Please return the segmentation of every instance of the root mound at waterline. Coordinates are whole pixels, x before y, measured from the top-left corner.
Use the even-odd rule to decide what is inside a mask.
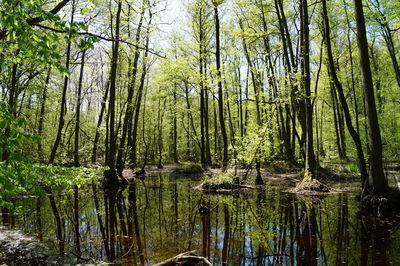
[[[315,179],[309,180],[311,179],[303,179],[301,182],[296,185],[297,186],[289,190],[289,192],[293,193],[304,194],[323,194],[333,192],[335,191],[319,181]]]
[[[240,178],[229,173],[218,173],[210,176],[206,176],[201,184],[193,188],[202,192],[221,193],[229,193],[243,191],[254,187],[246,185],[240,183]]]
[[[371,211],[376,210],[389,211],[394,211],[398,212],[400,209],[400,190],[398,189],[389,188],[387,192],[384,196],[380,196],[372,194],[368,194],[364,196],[361,200],[362,205],[364,209]]]

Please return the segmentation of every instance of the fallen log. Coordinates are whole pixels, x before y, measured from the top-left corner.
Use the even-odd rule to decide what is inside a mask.
[[[154,265],[155,266],[164,266],[185,265],[194,265],[199,263],[202,262],[207,265],[212,266],[212,265],[207,258],[200,256],[199,256],[194,252],[196,251],[189,251],[177,255],[164,261]]]

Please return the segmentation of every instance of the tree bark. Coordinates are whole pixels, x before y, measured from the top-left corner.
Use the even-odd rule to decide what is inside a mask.
[[[388,186],[387,181],[384,175],[382,157],[382,145],[379,125],[375,102],[374,90],[369,57],[368,44],[365,25],[365,21],[362,3],[362,0],[354,0],[354,4],[357,28],[357,36],[360,58],[360,63],[363,80],[363,87],[365,95],[365,105],[367,117],[368,129],[368,135],[370,148],[369,159],[369,187],[372,193],[378,195],[383,195],[387,192]]]
[[[306,175],[312,179],[316,178],[316,161],[314,152],[313,141],[313,118],[312,120],[313,111],[311,103],[310,76],[310,55],[309,32],[309,24],[308,5],[307,0],[301,0],[301,12],[302,16],[301,27],[302,25],[301,36],[302,41],[301,44],[302,78],[302,84],[304,91],[305,97],[304,101],[305,105],[305,144],[305,165]]]
[[[91,161],[92,163],[96,163],[97,157],[97,150],[98,142],[100,134],[100,129],[102,122],[106,105],[107,100],[108,96],[109,88],[109,82],[107,82],[105,86],[106,87],[105,90],[104,95],[102,99],[100,110],[100,112],[97,124],[96,129],[95,135],[93,148],[92,153]]]
[[[359,134],[357,133],[352,124],[351,119],[349,108],[347,104],[346,98],[344,94],[342,85],[338,79],[334,65],[333,57],[330,39],[330,35],[329,18],[327,13],[326,0],[322,0],[322,6],[323,12],[326,41],[327,52],[330,72],[334,83],[339,95],[340,102],[345,116],[346,124],[348,130],[355,144],[357,152],[358,162],[363,188],[363,190],[367,186],[366,179],[368,175],[367,169],[361,142]]]
[[[204,124],[205,120],[204,116],[205,112],[204,90],[203,71],[203,63],[204,51],[203,44],[204,46],[203,25],[203,6],[201,6],[199,8],[199,67],[200,83],[199,81],[200,87],[200,130],[201,134],[200,139],[200,155],[201,163],[204,167],[206,165],[205,150],[205,133]],[[201,5],[201,1],[200,4]]]
[[[145,45],[146,49],[144,53],[143,60],[142,70],[139,87],[137,93],[135,105],[135,110],[133,118],[132,133],[132,137],[129,156],[131,161],[131,167],[134,168],[137,166],[137,146],[136,148],[137,140],[137,134],[139,121],[139,117],[142,97],[143,95],[143,91],[145,84],[145,80],[147,72],[148,60],[148,56],[149,38],[151,22],[151,12],[150,14],[150,18],[148,27],[146,33],[146,43]]]
[[[115,129],[115,118],[116,112],[115,108],[116,96],[116,80],[118,63],[119,47],[120,25],[120,21],[122,6],[122,2],[118,0],[118,5],[117,9],[115,25],[115,40],[113,43],[112,56],[110,74],[110,88],[109,111],[109,137],[108,139],[109,143],[109,147],[107,165],[109,169],[105,171],[105,181],[110,184],[115,184],[118,180],[116,170],[116,139],[117,133]]]
[[[75,168],[80,166],[79,157],[79,139],[80,119],[80,113],[82,97],[82,84],[84,71],[85,59],[86,50],[85,48],[82,52],[81,59],[81,63],[80,74],[79,78],[77,95],[76,114],[75,132],[74,153],[74,164]]]
[[[62,92],[61,102],[60,113],[59,121],[56,138],[52,148],[48,164],[53,164],[55,159],[57,150],[61,140],[63,127],[64,127],[65,121],[64,116],[66,112],[66,96],[68,87],[69,77],[68,75],[64,75],[64,82]],[[67,71],[69,71],[71,51],[71,41],[68,41],[66,55],[66,60],[65,67]],[[70,24],[73,24],[74,20],[75,6],[75,1],[72,1],[72,6]],[[71,34],[68,36],[71,37]]]
[[[42,163],[43,161],[43,141],[42,143],[43,135],[43,125],[45,113],[46,104],[47,96],[47,90],[49,85],[51,72],[51,68],[49,68],[47,74],[45,84],[43,88],[40,112],[38,124],[38,134],[41,138],[38,143],[38,151],[39,159]]]
[[[219,119],[221,132],[223,143],[222,164],[221,169],[224,173],[227,169],[228,163],[228,140],[225,126],[224,115],[223,93],[222,86],[221,66],[220,59],[220,26],[218,10],[218,6],[214,1],[214,15],[215,19],[216,39],[216,68],[217,74],[218,96],[218,103]]]
[[[122,176],[122,172],[125,165],[123,161],[125,146],[126,139],[128,135],[128,147],[130,147],[131,142],[132,118],[134,110],[134,107],[132,102],[134,93],[134,89],[136,81],[137,72],[138,64],[138,60],[140,55],[140,51],[138,47],[135,47],[134,57],[133,62],[132,68],[131,79],[128,86],[127,107],[123,123],[122,132],[118,152],[116,166],[117,164],[117,171],[120,176]],[[137,43],[139,43],[141,34],[141,30],[144,16],[145,9],[143,4],[142,10],[141,12],[137,30],[136,32],[135,41]]]

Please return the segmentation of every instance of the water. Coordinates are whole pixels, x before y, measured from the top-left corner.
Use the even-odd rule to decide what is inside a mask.
[[[142,181],[138,180],[124,189],[104,192],[100,187],[87,187],[79,189],[77,198],[72,194],[55,193],[55,200],[60,218],[59,228],[47,196],[20,199],[22,206],[13,220],[13,227],[22,229],[27,233],[36,236],[57,249],[61,248],[70,256],[79,258],[81,263],[90,263],[96,261],[113,261],[120,265],[153,264],[189,250],[197,250],[198,254],[207,257],[213,265],[365,265],[369,264],[382,265],[400,265],[400,235],[399,231],[400,215],[383,216],[379,218],[359,212],[358,203],[355,198],[358,183],[351,183],[349,193],[332,194],[322,199],[313,199],[284,192],[287,183],[270,181],[264,189],[250,191],[244,194],[230,195],[213,195],[203,194],[192,189],[199,181],[189,177],[176,177],[169,173],[152,173]],[[57,229],[61,229],[62,235],[61,242],[57,240]],[[79,248],[77,248],[76,234],[79,230]],[[75,226],[76,214],[79,218],[79,224]]]

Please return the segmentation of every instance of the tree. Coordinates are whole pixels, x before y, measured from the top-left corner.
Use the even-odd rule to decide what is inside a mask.
[[[121,14],[122,8],[122,2],[118,0],[117,10],[115,20],[115,39],[113,42],[111,64],[110,75],[109,82],[110,80],[109,99],[109,134],[108,138],[109,142],[108,157],[107,155],[106,165],[109,169],[105,171],[105,180],[108,184],[113,185],[117,184],[118,179],[116,171],[115,156],[116,158],[116,144],[117,132],[115,128],[115,117],[116,113],[115,109],[116,95],[116,86],[117,72],[119,51],[120,25]]]
[[[69,79],[69,75],[65,74],[64,76],[64,80],[61,98],[61,103],[59,117],[59,121],[58,125],[57,134],[53,145],[48,163],[50,164],[54,163],[54,162],[56,155],[57,150],[61,140],[62,135],[62,131],[65,123],[65,119],[64,116],[66,112],[66,97],[68,86]],[[69,71],[70,63],[71,49],[72,41],[68,40],[66,54],[66,59],[65,68],[68,72]],[[75,1],[73,0],[72,3],[71,15],[70,22],[71,26],[74,22],[75,8]],[[69,39],[72,37],[72,33],[69,34]]]
[[[218,97],[218,108],[220,127],[223,143],[222,164],[221,169],[224,173],[227,169],[228,163],[228,142],[224,118],[224,109],[223,98],[222,81],[220,55],[220,24],[218,11],[218,7],[220,3],[215,1],[213,2],[214,8],[214,14],[216,34],[216,67],[217,75]]]
[[[74,166],[78,167],[80,166],[79,159],[79,144],[80,116],[82,100],[82,87],[84,71],[85,61],[86,49],[82,49],[81,60],[81,65],[79,78],[77,95],[76,112],[75,132],[74,151]]]
[[[322,0],[322,9],[323,13],[324,25],[325,40],[329,65],[329,70],[337,91],[338,91],[340,102],[343,109],[346,122],[347,128],[356,146],[359,168],[361,175],[363,189],[365,189],[367,185],[367,180],[368,174],[361,141],[360,136],[354,128],[352,124],[350,113],[346,98],[343,89],[341,82],[340,82],[336,72],[331,45],[331,37],[330,32],[329,19],[327,9],[326,0]]]
[[[127,102],[127,106],[123,123],[122,132],[118,151],[117,162],[117,166],[118,174],[122,176],[122,172],[125,164],[123,159],[124,155],[126,138],[128,137],[128,146],[132,149],[132,138],[131,134],[132,128],[132,118],[134,111],[134,104],[133,102],[134,90],[136,82],[138,66],[138,63],[140,55],[140,49],[137,47],[135,47],[133,61],[131,68],[127,70],[130,71],[131,78],[129,82],[128,89]],[[135,42],[139,43],[141,36],[141,32],[145,10],[145,1],[143,1],[142,8],[140,13],[140,17],[136,32],[135,38]],[[132,166],[135,167],[136,162],[132,162]]]
[[[360,60],[360,64],[363,80],[363,88],[365,96],[365,105],[368,128],[368,138],[370,150],[369,153],[369,180],[368,178],[370,192],[379,196],[387,194],[388,186],[387,181],[384,175],[382,157],[382,145],[379,124],[376,108],[373,83],[369,58],[368,44],[365,23],[364,10],[363,12],[362,0],[354,0],[354,5],[357,28],[357,39],[359,50]]]
[[[305,110],[305,171],[306,169],[305,177],[308,177],[312,179],[316,178],[316,161],[314,152],[313,137],[313,110],[311,102],[311,94],[310,71],[310,55],[309,32],[309,24],[308,5],[307,0],[302,0],[300,8],[301,8],[301,54],[302,76],[302,84],[304,96]]]

